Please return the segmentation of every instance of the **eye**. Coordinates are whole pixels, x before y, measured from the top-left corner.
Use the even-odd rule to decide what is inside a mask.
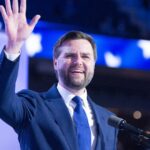
[[[82,55],[82,58],[89,59],[91,57],[88,55]]]
[[[65,58],[73,58],[74,56],[74,54],[67,54],[66,53]]]

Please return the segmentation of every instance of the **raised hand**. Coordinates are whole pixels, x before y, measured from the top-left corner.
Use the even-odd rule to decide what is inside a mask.
[[[11,3],[10,0],[5,0],[5,9],[4,6],[0,6],[0,11],[2,15],[5,25],[5,31],[7,35],[8,39],[8,41],[6,45],[6,51],[12,53],[18,53],[24,42],[26,40],[33,30],[35,26],[40,18],[40,15],[35,15],[29,24],[27,23],[26,12],[26,0],[21,0],[20,7],[18,5],[18,0],[13,0],[12,5],[11,7]]]

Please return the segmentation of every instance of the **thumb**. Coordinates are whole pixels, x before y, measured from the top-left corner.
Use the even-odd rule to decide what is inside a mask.
[[[34,16],[30,23],[31,24],[29,24],[32,29],[33,30],[36,25],[41,17],[40,15],[35,15],[37,16]]]

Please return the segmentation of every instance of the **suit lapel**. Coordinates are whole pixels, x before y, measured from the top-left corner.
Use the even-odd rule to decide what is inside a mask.
[[[96,126],[97,132],[96,130],[97,137],[96,141],[95,150],[101,150],[105,149],[104,141],[103,134],[104,136],[102,126],[103,125],[103,121],[102,121],[104,117],[103,114],[103,112],[100,113],[99,110],[100,109],[96,107],[98,106],[92,101],[90,97],[88,97],[88,100],[93,112],[95,120]]]
[[[69,112],[65,104],[56,88],[56,86],[53,86],[48,93],[46,97],[48,106],[51,111],[52,112],[56,122],[59,126],[69,146],[69,149],[72,150],[77,150],[77,140],[75,135],[75,131],[72,120],[70,116]]]

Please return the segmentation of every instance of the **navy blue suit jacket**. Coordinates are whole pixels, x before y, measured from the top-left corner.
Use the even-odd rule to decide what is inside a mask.
[[[78,150],[77,145],[77,139],[73,123],[67,108],[64,103],[55,85],[46,92],[40,93],[29,90],[24,90],[16,94],[15,93],[15,84],[17,76],[18,69],[19,63],[19,58],[14,63],[6,59],[2,52],[0,62],[0,117],[7,123],[12,126],[17,133],[20,144],[22,150]],[[97,140],[95,150],[116,150],[117,134],[117,130],[107,124],[107,120],[112,113],[101,107],[97,105],[88,97],[89,102],[93,111],[95,117],[97,128]]]

